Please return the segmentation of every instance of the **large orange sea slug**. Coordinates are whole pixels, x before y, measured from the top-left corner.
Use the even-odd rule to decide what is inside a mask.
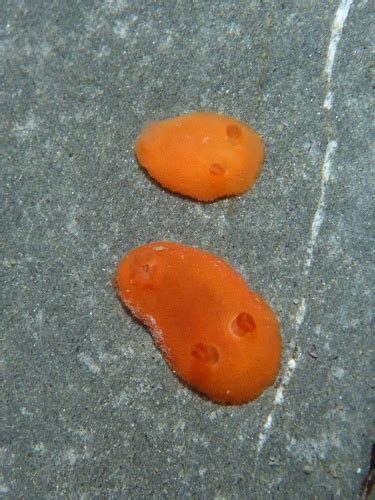
[[[122,259],[115,274],[114,283],[120,298],[136,317],[148,326],[156,343],[173,371],[194,389],[215,401],[226,404],[241,404],[257,398],[263,390],[273,383],[279,371],[281,350],[281,341],[278,322],[274,312],[261,296],[249,289],[241,275],[222,259],[210,253],[193,247],[166,241],[158,241],[135,248]]]

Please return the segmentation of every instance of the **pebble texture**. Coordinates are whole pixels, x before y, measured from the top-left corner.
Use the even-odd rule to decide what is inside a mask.
[[[2,91],[3,157],[0,172],[1,305],[2,433],[0,493],[6,498],[280,498],[355,498],[368,468],[374,426],[373,331],[371,325],[374,296],[374,238],[371,198],[374,194],[371,118],[373,73],[369,41],[374,38],[370,0],[293,1],[219,0],[50,2],[14,0],[2,3]],[[279,380],[256,401],[241,407],[221,407],[196,395],[174,378],[145,329],[125,312],[111,286],[112,273],[123,254],[139,244],[162,238],[199,246],[226,258],[272,306],[281,320],[284,349]],[[265,139],[267,156],[262,173],[252,190],[242,196],[205,205],[165,192],[138,167],[133,153],[133,140],[148,120],[165,118],[196,110],[212,110],[229,114],[253,125]]]

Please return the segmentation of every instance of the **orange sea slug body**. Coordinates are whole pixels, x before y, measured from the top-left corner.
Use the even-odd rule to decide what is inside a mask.
[[[140,163],[153,178],[172,191],[203,201],[211,201],[225,196],[243,193],[253,184],[260,171],[264,158],[264,147],[261,137],[249,126],[231,117],[209,112],[197,112],[149,124],[140,134],[136,141],[135,148],[136,155]]]
[[[119,264],[114,281],[118,294],[134,315],[147,325],[170,367],[191,387],[215,401],[226,404],[241,404],[257,398],[263,390],[274,382],[279,370],[281,350],[281,342],[277,318],[272,310],[260,296],[249,289],[245,281],[232,267],[219,257],[199,249],[176,243],[161,241],[144,245],[130,251]]]

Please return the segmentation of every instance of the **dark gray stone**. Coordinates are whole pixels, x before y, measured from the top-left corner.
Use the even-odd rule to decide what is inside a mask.
[[[4,372],[1,493],[9,498],[355,498],[368,467],[373,429],[373,331],[371,325],[374,298],[372,137],[371,124],[373,62],[370,58],[371,2],[365,0],[289,1],[108,1],[51,2],[3,1],[2,59],[5,63],[2,84],[3,160],[0,173],[1,305],[2,368]],[[192,393],[173,376],[144,328],[125,313],[112,288],[110,279],[121,256],[136,245],[156,239],[169,239],[199,246],[226,257],[271,304],[281,319],[284,349],[282,369],[277,383],[254,402],[240,407],[221,407]],[[150,181],[134,160],[133,140],[146,121],[204,109],[228,113],[252,124],[266,140],[267,158],[262,174],[251,191],[242,196],[204,205],[172,194]],[[338,41],[331,71],[325,72],[330,41]],[[344,28],[333,32],[336,13]]]

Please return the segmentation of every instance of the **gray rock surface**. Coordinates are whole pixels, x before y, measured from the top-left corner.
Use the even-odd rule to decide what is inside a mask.
[[[16,0],[2,3],[2,111],[4,128],[0,176],[1,322],[3,386],[2,397],[3,418],[0,492],[8,498],[355,498],[369,464],[371,442],[374,438],[374,335],[371,324],[374,295],[373,164],[371,122],[373,63],[370,58],[371,22],[370,0],[280,1],[242,0],[45,2]],[[276,384],[253,403],[238,407],[222,407],[203,399],[182,385],[171,373],[145,329],[124,311],[112,288],[110,279],[121,256],[136,245],[156,239],[169,239],[199,246],[227,258],[272,305],[281,320],[284,349],[282,370]],[[177,196],[150,181],[134,160],[133,141],[141,127],[149,120],[207,109],[231,114],[253,125],[265,139],[268,159],[254,189],[242,196],[205,205]]]

